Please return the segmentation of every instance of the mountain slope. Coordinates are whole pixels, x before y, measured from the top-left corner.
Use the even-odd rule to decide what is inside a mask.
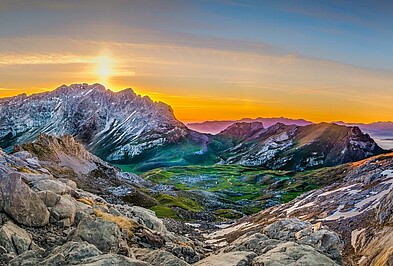
[[[24,143],[35,140],[40,133],[58,136],[69,134],[85,145],[89,150],[107,161],[123,163],[129,162],[139,156],[144,155],[143,160],[147,160],[146,151],[150,151],[150,156],[155,157],[154,148],[169,146],[174,143],[189,142],[198,149],[198,133],[191,134],[189,129],[176,119],[170,106],[160,102],[153,102],[147,97],[136,95],[130,88],[116,93],[106,89],[101,85],[74,84],[70,86],[64,85],[53,91],[29,96],[21,95],[0,100],[0,147],[10,150],[14,144]]]
[[[286,125],[278,123],[266,129],[262,128],[255,130],[251,128],[247,134],[242,130],[242,134],[245,138],[238,138],[237,142],[233,140],[234,136],[231,132],[243,129],[244,127],[243,123],[237,123],[213,137],[223,143],[223,139],[230,139],[235,145],[219,152],[224,163],[230,164],[234,163],[247,166],[261,166],[273,169],[280,169],[300,171],[307,169],[336,165],[348,162],[360,160],[384,152],[367,134],[363,134],[359,128],[355,127],[348,127],[325,123],[304,126]]]

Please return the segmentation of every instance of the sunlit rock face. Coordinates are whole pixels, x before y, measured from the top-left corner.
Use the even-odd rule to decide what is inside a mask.
[[[113,92],[98,84],[91,85],[83,84],[75,84],[70,86],[64,85],[53,91],[28,96],[24,94],[17,96],[0,100],[0,148],[11,149],[13,144],[33,141],[41,133],[58,136],[69,134],[73,136],[95,154],[109,161],[126,161],[135,157],[147,150],[173,142],[177,142],[188,135],[188,130],[182,123],[175,119],[171,107],[161,102],[153,102],[150,98],[136,95],[131,88],[118,92]]]

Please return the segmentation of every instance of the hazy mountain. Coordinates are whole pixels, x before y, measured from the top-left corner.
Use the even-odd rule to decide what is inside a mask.
[[[361,123],[347,123],[343,122],[339,121],[341,122],[334,122],[341,125],[352,126],[357,126],[363,130],[361,131],[363,131],[371,135],[380,146],[385,149],[393,149],[393,122],[376,122],[367,124]]]
[[[287,125],[295,125],[302,126],[312,124],[313,122],[302,119],[293,119],[281,117],[279,118],[258,118],[254,119],[246,118],[239,120],[206,121],[199,123],[191,123],[187,124],[187,127],[198,132],[204,133],[217,134],[233,124],[239,122],[262,122],[265,128],[272,126],[277,123],[281,123]],[[342,121],[337,121],[339,122],[334,122],[335,124],[349,126],[355,126],[359,127],[362,131],[369,134],[382,148],[387,149],[393,149],[393,122],[376,122],[367,124],[361,123],[346,123]]]
[[[240,120],[234,120],[212,121],[207,121],[199,123],[187,123],[187,127],[193,130],[203,133],[217,134],[225,129],[229,126],[235,123],[240,122],[245,122],[249,123],[254,122],[261,122],[266,128],[271,126],[277,123],[281,123],[287,125],[297,125],[302,126],[312,124],[312,122],[301,119],[291,119],[282,117],[274,118],[264,118],[260,117],[254,119],[248,118],[244,118]]]

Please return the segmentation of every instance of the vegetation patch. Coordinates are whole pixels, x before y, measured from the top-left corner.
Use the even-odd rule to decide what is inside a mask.
[[[190,211],[194,212],[198,212],[203,211],[203,207],[202,207],[195,201],[188,198],[182,197],[173,196],[165,194],[159,194],[156,198],[156,199],[160,204],[161,205],[167,207],[177,207]]]
[[[150,209],[154,211],[157,217],[162,218],[166,218],[179,219],[176,212],[170,207],[165,206],[161,205],[157,206],[155,206],[151,208]]]

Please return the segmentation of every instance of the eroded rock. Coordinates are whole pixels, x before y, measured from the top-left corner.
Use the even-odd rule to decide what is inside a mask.
[[[2,189],[2,200],[0,210],[3,210],[18,223],[28,226],[32,226],[34,227],[47,225],[49,221],[49,213],[44,203],[39,196],[26,185],[22,180],[22,175],[17,173],[3,174],[0,173],[0,186]]]

